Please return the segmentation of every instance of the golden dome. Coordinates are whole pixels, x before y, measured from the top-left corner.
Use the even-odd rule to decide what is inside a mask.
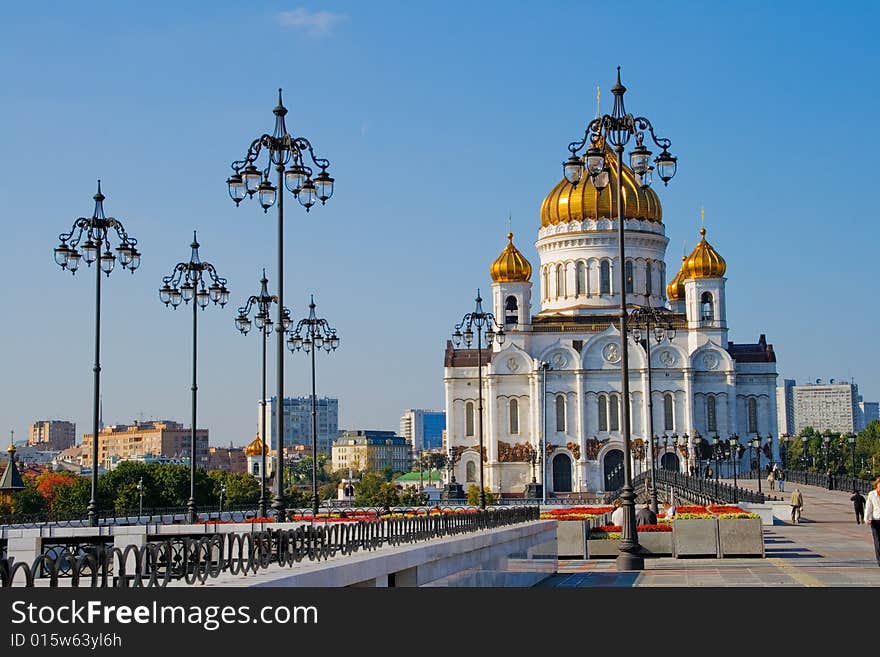
[[[544,199],[541,208],[541,227],[574,221],[604,218],[616,218],[618,214],[616,193],[617,173],[616,154],[606,148],[609,183],[599,195],[586,173],[577,186],[572,186],[564,177]],[[643,189],[636,183],[635,173],[624,163],[622,194],[625,219],[644,219],[658,222],[662,222],[662,210],[658,196],[651,188]]]
[[[682,256],[682,264],[680,269],[672,280],[668,284],[666,288],[666,295],[669,301],[678,301],[684,299],[685,295],[684,286],[684,278],[683,276],[685,264],[687,260],[687,256]]]
[[[512,243],[513,233],[509,232],[507,235],[509,242],[497,259],[492,264],[490,268],[490,273],[494,282],[524,282],[530,279],[532,269],[530,263]]]
[[[244,450],[246,457],[250,457],[259,456],[264,452],[266,452],[266,447],[261,439],[258,435],[251,443],[246,446]]]
[[[701,239],[682,266],[683,275],[682,279],[722,277],[726,270],[726,263],[720,255],[705,239],[706,229],[700,228]]]

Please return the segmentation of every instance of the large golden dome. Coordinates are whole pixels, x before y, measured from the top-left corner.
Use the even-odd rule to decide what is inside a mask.
[[[265,445],[261,439],[258,435],[253,441],[246,446],[244,450],[247,457],[261,456],[261,455],[266,449]]]
[[[507,234],[509,242],[499,256],[492,264],[490,268],[490,273],[494,282],[524,282],[530,279],[532,269],[530,263],[512,243],[513,233],[511,232]]]
[[[587,174],[576,186],[572,186],[564,177],[544,199],[541,208],[541,227],[574,221],[604,218],[614,219],[618,216],[616,190],[617,182],[617,162],[615,154],[606,148],[607,164],[609,171],[609,183],[599,195]],[[651,188],[643,189],[636,183],[635,173],[624,164],[622,168],[623,174],[622,194],[624,215],[625,219],[644,219],[658,222],[662,222],[662,210],[658,196]]]
[[[684,281],[684,268],[687,260],[687,256],[682,256],[682,263],[681,267],[673,279],[668,284],[666,288],[666,295],[669,301],[678,301],[685,298]]]
[[[722,277],[726,270],[726,263],[720,255],[705,239],[706,229],[700,228],[701,239],[682,266],[683,279]]]

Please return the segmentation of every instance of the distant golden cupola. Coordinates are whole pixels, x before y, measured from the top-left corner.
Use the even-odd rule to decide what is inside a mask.
[[[499,256],[492,264],[490,268],[490,273],[493,281],[497,283],[508,282],[522,282],[529,281],[532,269],[531,265],[528,261],[514,245],[512,241],[513,233],[509,232],[507,235],[509,242]]]
[[[673,279],[668,284],[666,288],[666,295],[669,301],[679,301],[685,299],[684,282],[684,272],[685,264],[687,260],[687,256],[682,256],[682,263],[681,267]]]
[[[616,190],[617,186],[617,155],[605,147],[609,177],[609,185],[599,194],[587,175],[574,187],[564,177],[544,199],[541,208],[541,227],[574,221],[596,220],[602,218],[616,219],[618,215]],[[640,219],[662,223],[662,210],[658,195],[650,188],[644,189],[637,183],[635,173],[625,163],[622,168],[623,178],[622,192],[623,206],[623,214],[626,219]]]
[[[705,239],[706,229],[700,228],[701,239],[682,266],[683,280],[697,278],[703,278],[722,277],[726,270],[726,262],[721,256]]]
[[[247,445],[245,449],[245,453],[246,457],[251,457],[260,456],[266,449],[264,444],[259,435],[251,442]]]

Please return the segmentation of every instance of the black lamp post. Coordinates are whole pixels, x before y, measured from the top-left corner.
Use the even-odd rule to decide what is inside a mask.
[[[90,266],[97,261],[95,281],[95,356],[93,369],[94,375],[91,497],[87,508],[89,525],[93,527],[98,525],[97,481],[98,477],[98,447],[100,428],[100,350],[101,272],[109,276],[114,268],[117,258],[113,253],[110,238],[111,232],[115,232],[119,243],[116,249],[120,265],[134,273],[140,264],[141,253],[136,249],[137,240],[127,234],[122,223],[115,218],[105,216],[103,205],[104,196],[101,191],[101,183],[98,179],[97,193],[93,196],[95,208],[92,216],[76,218],[70,231],[59,236],[60,245],[54,249],[54,257],[57,264],[75,274],[82,258]],[[82,244],[82,254],[77,248],[85,235],[85,240]]]
[[[226,486],[225,482],[221,482],[219,492],[219,510],[222,515],[223,509],[223,502],[226,491]]]
[[[200,307],[203,311],[210,301],[224,307],[229,297],[229,291],[226,287],[226,279],[219,276],[213,264],[201,261],[198,252],[199,246],[195,230],[191,248],[191,259],[187,262],[180,262],[175,265],[171,274],[163,277],[163,285],[159,292],[160,302],[176,310],[182,299],[186,304],[193,300],[192,329],[192,416],[190,456],[190,496],[187,506],[189,523],[196,523],[197,517],[195,495],[197,404],[197,312]],[[206,288],[206,277],[210,282],[210,286]]]
[[[143,515],[143,494],[144,490],[143,477],[140,477],[136,486],[139,494],[139,517]]]
[[[631,334],[636,344],[641,344],[643,337],[642,331],[644,328],[644,345],[646,353],[647,371],[648,429],[648,436],[654,436],[652,383],[651,346],[652,337],[659,344],[665,340],[673,341],[675,336],[675,329],[672,324],[670,311],[664,308],[645,306],[636,306],[628,313],[632,323]],[[656,514],[658,506],[655,477],[655,472],[652,466],[651,473],[651,485],[650,502],[651,508]]]
[[[715,497],[718,498],[719,488],[719,460],[721,449],[720,437],[716,434],[712,439],[714,462],[715,460]]]
[[[696,469],[695,473],[697,478],[702,478],[702,445],[703,439],[698,432],[693,439],[693,446],[696,462]]]
[[[831,436],[828,432],[822,436],[824,453],[825,467],[827,482],[827,487],[832,490],[832,476],[830,468],[829,459]]]
[[[752,450],[752,458],[755,464],[755,476],[757,480],[757,485],[758,493],[761,494],[761,478],[760,457],[761,441],[760,434],[757,434],[750,442],[750,446]]]
[[[788,470],[788,445],[791,438],[789,434],[785,433],[780,436],[780,456],[782,463],[783,470]]]
[[[287,343],[289,348],[292,352],[303,351],[311,356],[311,382],[312,386],[311,401],[312,439],[312,507],[314,516],[318,515],[319,502],[317,484],[317,417],[316,394],[315,353],[322,348],[328,353],[338,348],[340,341],[335,329],[331,327],[324,318],[317,318],[315,311],[316,306],[312,295],[310,300],[308,317],[301,319],[290,333]]]
[[[493,314],[483,310],[481,297],[478,288],[474,311],[466,314],[456,326],[452,337],[454,347],[459,348],[463,340],[465,345],[469,350],[474,340],[474,327],[476,330],[478,389],[479,439],[479,504],[481,509],[486,509],[486,503],[484,486],[483,421],[482,370],[482,345],[484,328],[487,347],[491,349],[496,338],[499,345],[503,344],[506,337],[502,326],[497,323]]]
[[[802,463],[802,468],[805,472],[807,467],[807,452],[808,436],[801,436],[802,448],[802,455],[801,459]]]
[[[856,435],[853,433],[847,433],[847,440],[849,444],[851,449],[852,465],[852,476],[855,485],[856,473],[856,457],[855,453],[856,441]]]
[[[728,440],[730,448],[731,458],[733,468],[734,490],[733,488],[734,503],[738,503],[737,468],[738,466],[737,461],[739,454],[739,438],[737,434],[732,434]]]
[[[267,511],[266,478],[266,463],[268,448],[266,429],[266,347],[267,337],[273,332],[274,324],[270,316],[272,304],[278,301],[276,295],[270,295],[268,291],[268,282],[264,268],[261,283],[260,293],[249,297],[243,306],[238,309],[238,314],[235,320],[236,326],[243,335],[247,334],[252,325],[250,314],[254,311],[253,323],[261,333],[261,355],[261,425],[260,438],[262,442],[261,467],[260,479],[261,491],[259,502],[259,518],[265,518]],[[285,331],[290,327],[290,316],[289,309],[285,308],[282,314],[282,326]],[[279,471],[281,462],[279,457]]]
[[[628,340],[627,332],[626,279],[622,185],[624,148],[633,136],[637,146],[630,152],[630,165],[639,186],[646,188],[651,185],[654,168],[650,163],[651,152],[644,145],[645,131],[662,151],[654,160],[659,176],[665,185],[675,174],[678,160],[667,151],[671,143],[669,139],[656,137],[652,123],[647,118],[627,113],[624,106],[624,95],[627,89],[622,85],[618,66],[616,83],[612,88],[614,103],[612,113],[597,117],[589,123],[582,139],[569,144],[570,158],[563,164],[565,178],[576,187],[586,172],[598,194],[609,184],[608,147],[613,147],[615,155],[612,161],[616,167],[616,196],[619,250],[620,318],[621,384],[624,481],[620,496],[625,513],[619,554],[616,564],[619,570],[640,570],[645,566],[635,527],[635,497],[632,487],[630,458],[631,446]]]
[[[265,213],[277,200],[277,238],[278,282],[276,330],[277,334],[276,373],[277,400],[276,421],[276,445],[279,458],[279,474],[283,463],[285,422],[284,405],[284,347],[285,335],[283,329],[283,187],[287,188],[307,211],[318,201],[323,205],[334,193],[334,180],[327,172],[329,160],[316,157],[311,144],[306,138],[292,135],[288,132],[285,121],[287,110],[283,105],[279,88],[278,105],[274,108],[275,124],[273,135],[264,134],[252,141],[243,160],[234,161],[231,166],[233,173],[227,180],[229,194],[237,207],[244,198],[256,196]],[[281,522],[286,517],[282,477],[276,477],[276,489],[272,504],[276,521]],[[268,160],[263,168],[258,168],[257,163],[263,151],[268,154]],[[312,179],[313,169],[305,163],[307,158],[321,171]],[[273,165],[277,174],[277,185],[273,185],[269,179]]]

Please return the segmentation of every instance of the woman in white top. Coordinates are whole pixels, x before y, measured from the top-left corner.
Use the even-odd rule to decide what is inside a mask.
[[[622,526],[624,518],[624,509],[621,505],[620,500],[615,500],[615,508],[611,515],[611,524],[617,526]]]
[[[864,515],[864,524],[870,527],[872,533],[875,551],[875,556],[879,567],[880,565],[880,476],[873,481],[874,489],[867,494]]]

